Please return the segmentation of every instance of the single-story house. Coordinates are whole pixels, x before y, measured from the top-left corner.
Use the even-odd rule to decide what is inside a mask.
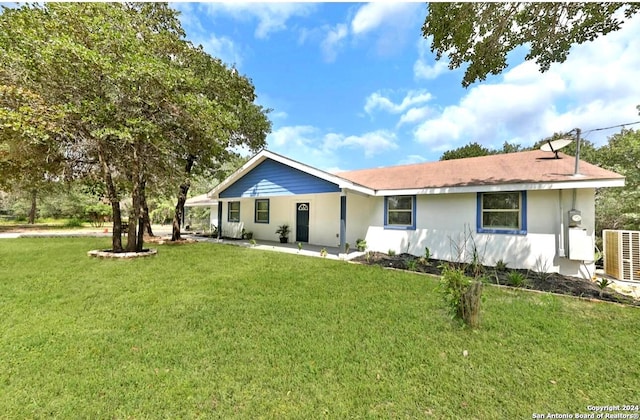
[[[472,259],[473,246],[483,263],[490,266],[501,260],[512,268],[522,268],[589,278],[594,272],[595,188],[625,186],[623,176],[561,153],[557,156],[539,150],[444,161],[358,170],[332,174],[263,149],[234,173],[208,193],[209,199],[217,202],[219,234],[228,237],[240,237],[243,230],[252,232],[255,239],[277,241],[276,228],[286,223],[292,229],[288,241],[344,248],[348,242],[353,250],[357,239],[366,240],[368,250],[423,255],[427,246],[433,258],[455,261]]]

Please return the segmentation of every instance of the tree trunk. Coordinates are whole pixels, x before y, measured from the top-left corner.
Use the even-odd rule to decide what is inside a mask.
[[[176,241],[181,239],[180,227],[184,216],[184,205],[186,201],[188,191],[190,187],[190,175],[195,159],[193,156],[188,156],[185,167],[185,181],[180,185],[177,204],[175,210],[172,227],[172,241]]]
[[[482,282],[478,281],[473,281],[467,288],[462,297],[461,305],[462,303],[463,320],[470,328],[478,328],[480,325],[480,305],[483,286]]]
[[[120,204],[115,186],[112,178],[110,169],[106,161],[102,147],[98,146],[98,152],[99,160],[101,164],[103,176],[105,183],[107,195],[112,207],[112,217],[113,221],[112,234],[112,252],[123,252],[121,233],[121,217]]]
[[[31,224],[35,224],[36,213],[37,207],[37,191],[38,190],[34,189],[31,192],[31,205],[30,210],[28,216],[28,223]]]
[[[142,176],[140,176],[140,181],[139,192],[140,196],[139,199],[140,205],[139,210],[140,212],[138,230],[138,234],[136,252],[142,252],[144,242],[145,212],[144,210],[146,202],[146,182]]]
[[[143,227],[141,230],[151,237],[155,236],[152,231],[149,210],[146,198],[146,181],[143,187],[144,192],[142,196],[142,207]]]
[[[140,252],[143,244],[142,236],[143,232],[140,232],[139,226],[143,224],[142,220],[141,201],[141,197],[143,193],[143,177],[141,171],[140,153],[138,149],[139,145],[136,143],[133,156],[133,174],[131,178],[132,184],[132,213],[129,218],[127,243],[126,248],[127,252]]]

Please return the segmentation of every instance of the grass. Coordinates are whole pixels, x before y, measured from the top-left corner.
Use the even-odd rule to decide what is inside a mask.
[[[481,330],[465,330],[448,318],[439,294],[436,278],[335,261],[211,244],[160,246],[158,256],[130,261],[88,259],[86,250],[109,247],[108,238],[55,238],[51,239],[9,239],[0,241],[0,418],[197,418],[378,418],[403,417],[462,418],[531,418],[533,413],[583,413],[587,405],[636,404],[640,380],[640,355],[637,338],[640,310],[628,307],[490,287],[486,288]]]
[[[25,220],[6,220],[0,219],[0,232],[11,231],[16,229],[37,230],[56,230],[68,228],[78,228],[90,226],[90,223],[75,219],[64,219],[38,218],[35,224],[30,224]]]

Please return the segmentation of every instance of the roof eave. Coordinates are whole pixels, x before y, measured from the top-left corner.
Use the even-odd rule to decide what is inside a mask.
[[[422,195],[443,194],[464,193],[487,192],[515,191],[524,190],[550,190],[573,189],[603,188],[610,187],[623,187],[625,184],[625,178],[613,178],[611,179],[598,179],[559,181],[551,182],[535,182],[515,183],[484,185],[454,186],[433,187],[425,188],[403,189],[381,189],[376,191],[374,195],[379,196],[404,195]]]

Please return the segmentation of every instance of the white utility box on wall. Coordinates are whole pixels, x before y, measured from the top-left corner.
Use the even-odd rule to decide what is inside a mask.
[[[582,228],[568,228],[568,247],[569,253],[568,257],[570,260],[587,261],[594,261],[594,247],[593,238],[589,235],[587,233],[586,229]]]

